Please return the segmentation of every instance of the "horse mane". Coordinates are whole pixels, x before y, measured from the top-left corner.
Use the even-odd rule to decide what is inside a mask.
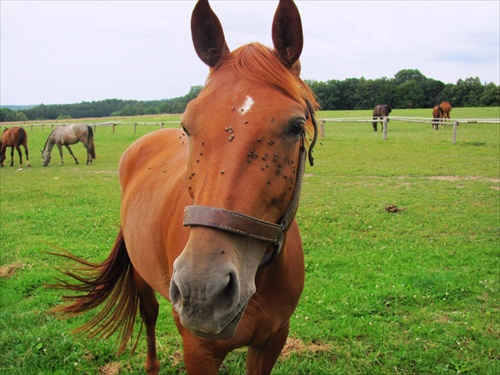
[[[42,151],[45,151],[47,147],[48,142],[52,135],[57,129],[57,126],[55,129],[51,131],[51,132],[47,138],[43,149]]]
[[[313,92],[309,87],[298,75],[294,75],[294,66],[291,71],[282,63],[274,50],[260,43],[252,42],[236,49],[223,58],[209,73],[208,82],[216,72],[228,69],[233,69],[236,73],[245,78],[255,81],[262,82],[274,86],[297,102],[304,103],[307,108],[308,101],[315,112],[320,107]],[[310,135],[314,133],[312,118],[315,114],[310,114],[307,124],[307,131]]]

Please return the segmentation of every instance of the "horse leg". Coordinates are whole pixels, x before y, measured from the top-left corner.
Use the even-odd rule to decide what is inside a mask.
[[[184,361],[187,374],[193,374],[216,375],[219,373],[219,369],[228,351],[218,350],[216,347],[211,341],[195,336],[191,331],[180,324],[177,313],[174,310],[174,316],[177,327],[182,337]]]
[[[372,123],[374,131],[377,131],[377,123],[378,125],[377,121],[377,118],[375,117],[373,117],[373,123]]]
[[[14,146],[12,146],[11,149],[11,162],[10,166],[12,167],[14,164]]]
[[[160,365],[157,354],[156,345],[155,328],[159,310],[159,304],[156,298],[154,290],[150,287],[138,273],[134,269],[134,280],[140,299],[140,310],[142,319],[146,327],[147,343],[147,355],[145,365],[146,373],[152,375],[157,375],[160,369]]]
[[[57,145],[60,155],[61,160],[59,165],[62,166],[64,164],[63,155],[62,145],[58,144]]]
[[[74,155],[70,147],[68,146],[70,145],[65,144],[67,145],[65,145],[68,150],[70,154],[74,159],[76,164],[80,164],[79,163],[77,159]]]
[[[29,152],[27,146],[24,146],[23,144],[24,150],[25,148],[26,162],[28,167],[31,167],[29,159]]]
[[[92,163],[92,158],[90,153],[89,146],[88,144],[85,145],[87,152],[87,161],[86,165],[91,165]]]
[[[16,146],[16,150],[17,150],[19,156],[20,162],[19,168],[22,168],[22,152],[20,146]]]
[[[289,322],[286,322],[265,344],[254,347],[249,347],[247,356],[246,367],[246,374],[270,374],[287,340],[289,329]]]

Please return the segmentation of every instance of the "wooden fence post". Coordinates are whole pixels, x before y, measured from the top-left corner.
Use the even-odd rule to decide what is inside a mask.
[[[115,128],[116,124],[114,123],[112,123],[112,134],[115,134]]]
[[[388,117],[386,115],[383,120],[383,140],[386,140],[387,138]]]
[[[164,124],[162,121],[160,124],[160,129],[163,129]]]
[[[134,123],[134,134],[136,134],[136,131],[137,123]]]
[[[458,121],[456,120],[454,121],[453,134],[453,143],[455,146],[456,142],[457,131],[458,125]]]

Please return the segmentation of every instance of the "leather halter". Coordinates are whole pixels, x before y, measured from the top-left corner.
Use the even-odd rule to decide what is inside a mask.
[[[312,149],[316,141],[317,133],[317,124],[314,115],[314,111],[310,102],[306,100],[308,110],[313,122],[314,130],[313,138],[308,152],[304,145],[304,136],[302,139],[295,186],[293,194],[289,203],[281,219],[278,224],[262,220],[230,210],[206,206],[198,206],[194,205],[185,207],[185,212],[183,226],[201,226],[213,228],[257,239],[271,243],[272,247],[272,252],[265,255],[259,267],[265,267],[271,264],[276,258],[282,249],[285,236],[292,223],[298,208],[301,189],[305,166],[305,161],[308,154],[310,165],[314,165],[314,160],[312,156]]]

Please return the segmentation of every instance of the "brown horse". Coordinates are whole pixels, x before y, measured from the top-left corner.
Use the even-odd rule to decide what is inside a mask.
[[[378,104],[380,105],[376,105],[373,111],[373,127],[374,131],[378,130],[377,122],[377,118],[380,118],[381,121],[384,117],[388,117],[389,113],[391,112],[391,108],[388,106],[384,104]],[[389,121],[389,119],[386,120]],[[382,121],[381,122],[382,125]]]
[[[2,168],[4,166],[4,162],[6,158],[6,151],[7,147],[11,147],[11,162],[10,166],[14,166],[14,149],[16,149],[18,153],[20,161],[19,169],[22,169],[22,152],[20,148],[21,144],[24,148],[26,157],[27,166],[30,167],[28,145],[28,138],[26,130],[22,127],[14,126],[14,127],[5,129],[1,136],[0,147],[0,163]]]
[[[96,158],[93,131],[92,127],[85,124],[73,124],[71,125],[63,125],[58,127],[51,132],[42,151],[43,166],[48,166],[51,160],[51,151],[55,144],[58,147],[61,159],[60,165],[64,165],[62,145],[64,145],[74,159],[76,164],[80,164],[69,146],[81,142],[87,150],[87,165],[92,164],[92,160]]]
[[[303,44],[301,21],[297,6],[290,0],[280,0],[274,19],[272,30],[274,50],[255,42],[229,52],[221,24],[206,0],[199,0],[194,9],[191,24],[194,47],[200,59],[210,67],[209,79],[197,98],[190,102],[182,118],[183,129],[162,129],[144,136],[130,146],[120,159],[119,174],[122,195],[121,227],[110,255],[103,263],[94,264],[79,260],[84,270],[66,272],[78,280],[74,283],[60,281],[58,287],[80,292],[69,298],[72,303],[55,310],[69,315],[80,314],[103,304],[102,309],[79,331],[107,337],[117,330],[120,334],[122,352],[130,338],[138,308],[146,328],[148,352],[144,369],[150,374],[158,374],[160,366],[156,350],[155,327],[159,306],[154,291],[171,301],[175,322],[183,340],[185,369],[191,374],[216,374],[227,353],[238,347],[249,346],[246,365],[248,374],[270,374],[287,338],[290,318],[299,300],[304,284],[304,259],[300,235],[295,218],[306,157],[306,132],[312,137],[309,147],[309,162],[316,137],[314,111],[318,106],[312,92],[300,77],[299,59]]]
[[[433,115],[432,126],[434,130],[438,130],[439,125],[441,122],[444,116],[444,112],[442,107],[439,105],[437,105],[433,107],[432,114]]]
[[[446,119],[450,120],[450,114],[452,107],[450,103],[445,101],[440,104],[441,109],[442,107],[443,113],[443,118],[445,122],[446,120]]]

